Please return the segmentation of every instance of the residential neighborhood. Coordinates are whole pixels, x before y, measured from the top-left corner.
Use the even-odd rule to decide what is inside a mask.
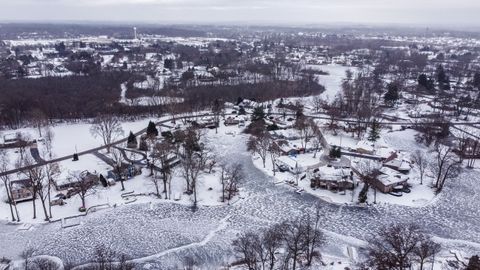
[[[480,37],[477,32],[463,29],[380,26],[284,26],[220,24],[188,24],[168,25],[149,23],[0,23],[0,240],[0,269],[256,269],[344,269],[433,269],[478,269],[480,238],[479,192],[480,120]],[[101,1],[87,4],[93,13],[106,7],[126,4]],[[158,5],[157,1],[132,1],[132,10],[145,5]]]

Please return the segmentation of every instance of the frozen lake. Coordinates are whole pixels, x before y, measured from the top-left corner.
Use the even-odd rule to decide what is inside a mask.
[[[187,257],[193,257],[199,264],[220,264],[232,256],[231,242],[239,232],[250,230],[256,231],[269,225],[313,211],[313,206],[319,201],[316,197],[306,194],[299,195],[286,186],[276,186],[273,179],[262,172],[253,165],[250,153],[246,151],[244,136],[229,137],[211,135],[211,143],[221,160],[232,159],[244,165],[246,178],[242,186],[245,198],[231,205],[202,207],[196,212],[191,212],[188,206],[159,201],[151,207],[147,204],[140,204],[120,207],[91,214],[81,220],[82,225],[66,229],[61,229],[59,223],[39,226],[27,231],[17,231],[15,226],[0,223],[0,256],[17,257],[27,245],[35,246],[39,252],[57,256],[63,259],[69,258],[73,263],[80,263],[91,258],[95,246],[102,244],[110,246],[116,250],[128,254],[145,267],[151,269],[167,269],[178,268],[178,263]],[[455,181],[449,182],[440,196],[431,204],[422,208],[418,208],[395,205],[378,204],[374,207],[364,208],[339,206],[322,202],[323,226],[328,238],[329,245],[322,250],[327,253],[340,256],[344,253],[346,245],[358,246],[381,227],[391,223],[402,222],[416,222],[440,242],[445,250],[462,250],[472,253],[480,250],[480,216],[478,216],[480,187],[476,183],[480,172],[476,170],[465,170]]]

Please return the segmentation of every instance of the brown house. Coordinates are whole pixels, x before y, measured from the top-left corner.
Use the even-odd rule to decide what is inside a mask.
[[[86,182],[93,186],[99,183],[99,178],[98,176],[87,171],[77,171],[75,172],[74,172],[66,178],[64,179],[55,180],[54,183],[56,190],[59,191],[67,190],[71,188],[75,188],[78,186],[80,182]]]
[[[353,189],[355,185],[354,186],[354,182],[353,171],[349,168],[336,168],[332,166],[324,166],[314,170],[313,174],[311,178],[311,188],[321,188],[335,191],[349,189]]]
[[[384,193],[388,193],[393,191],[394,187],[406,185],[409,179],[409,177],[399,172],[387,167],[382,167],[381,169],[374,172],[369,178],[368,182],[372,185],[378,190]]]
[[[33,199],[33,188],[32,183],[30,179],[20,179],[18,180],[14,180],[10,182],[10,189],[12,197],[13,202],[19,202]]]

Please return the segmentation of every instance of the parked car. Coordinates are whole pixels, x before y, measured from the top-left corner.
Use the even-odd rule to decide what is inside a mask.
[[[79,193],[79,190],[75,188],[69,188],[67,192],[66,197],[69,198],[73,196],[74,196]]]
[[[116,184],[116,183],[115,179],[111,178],[107,178],[107,184],[110,186],[112,186]]]
[[[59,198],[57,199],[55,199],[50,202],[51,205],[53,206],[58,205],[62,205],[66,204],[63,199]]]
[[[66,195],[62,193],[59,193],[55,195],[56,200],[57,199],[61,199],[63,200],[67,199],[67,196]]]
[[[402,185],[397,186],[393,187],[393,192],[400,192],[400,193],[404,190],[404,186]]]
[[[400,197],[404,194],[401,192],[397,192],[393,191],[388,193],[390,194],[390,195],[398,197]]]
[[[281,164],[283,165],[277,165],[278,169],[280,172],[284,172],[289,171],[289,170],[288,166]]]

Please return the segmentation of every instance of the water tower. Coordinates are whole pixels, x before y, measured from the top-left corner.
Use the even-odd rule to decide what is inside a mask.
[[[133,27],[134,34],[134,38],[136,41],[137,37],[137,28],[135,27]]]

